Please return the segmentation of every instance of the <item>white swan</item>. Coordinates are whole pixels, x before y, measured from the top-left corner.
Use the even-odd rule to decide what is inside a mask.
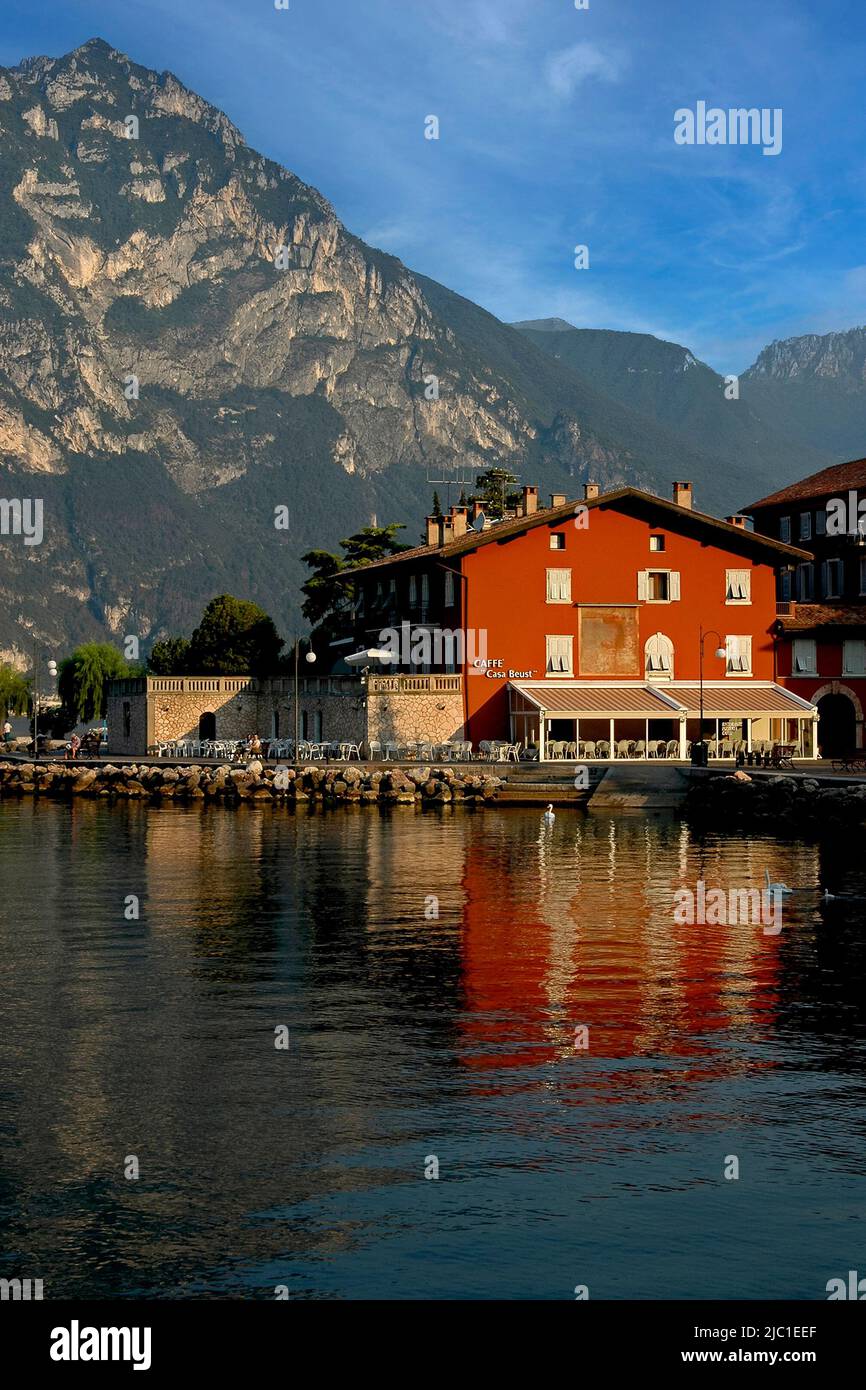
[[[769,870],[765,868],[766,889],[770,894],[789,895],[793,894],[795,890],[782,883],[771,883]]]
[[[549,825],[552,825],[555,819],[555,815],[552,803],[549,803],[543,817],[544,822]]]

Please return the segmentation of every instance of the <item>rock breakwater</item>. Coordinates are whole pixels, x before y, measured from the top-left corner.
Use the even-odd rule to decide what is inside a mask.
[[[273,768],[254,761],[243,767],[220,767],[92,764],[49,762],[0,762],[0,797],[30,795],[63,798],[73,797],[145,799],[153,802],[205,800],[234,806],[251,800],[285,805],[317,801],[385,804],[446,803],[482,804],[496,799],[501,780],[493,774],[458,772],[451,768],[426,766],[405,770],[386,767],[374,768],[349,764]]]

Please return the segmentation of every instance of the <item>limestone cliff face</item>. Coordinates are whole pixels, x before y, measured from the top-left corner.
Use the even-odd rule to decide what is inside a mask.
[[[837,382],[852,390],[862,391],[866,386],[866,328],[854,329],[822,335],[806,335],[772,343],[762,351],[746,375],[750,377],[787,381]]]
[[[661,480],[639,421],[616,419],[605,435],[604,403],[510,328],[351,236],[322,195],[247,146],[232,122],[169,75],[145,70],[97,39],[60,59],[38,58],[0,72],[0,495],[45,498],[45,541],[27,549],[14,537],[0,537],[0,654],[20,658],[24,632],[65,650],[73,639],[184,628],[214,591],[223,586],[263,602],[284,625],[293,615],[303,549],[335,541],[376,514],[417,525],[441,471],[456,464],[470,471],[501,462],[554,489],[594,471],[605,482]],[[290,535],[273,531],[273,507],[288,503],[293,520]]]

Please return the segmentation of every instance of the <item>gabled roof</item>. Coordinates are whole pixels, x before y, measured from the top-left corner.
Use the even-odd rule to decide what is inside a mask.
[[[765,556],[768,563],[778,563],[780,559],[812,560],[811,553],[667,500],[637,488],[625,486],[582,502],[570,501],[558,506],[542,509],[527,516],[513,517],[490,525],[481,532],[471,531],[440,546],[422,545],[341,573],[340,577],[429,557],[446,562],[487,545],[507,540],[537,527],[555,525],[574,518],[578,507],[589,510],[610,508],[626,512],[649,511],[659,514],[658,524],[689,533],[711,535],[717,544],[724,544],[723,537],[734,551],[748,550]]]
[[[748,514],[760,508],[781,505],[786,503],[818,498],[834,493],[845,493],[850,489],[866,488],[866,458],[827,467],[742,509]]]

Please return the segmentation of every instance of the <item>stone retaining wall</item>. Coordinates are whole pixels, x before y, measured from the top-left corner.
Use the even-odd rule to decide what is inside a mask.
[[[776,828],[797,833],[805,831],[830,834],[849,829],[860,830],[866,825],[866,783],[831,786],[808,777],[800,778],[781,776],[750,779],[746,773],[693,779],[685,803],[685,815],[690,822],[715,828]]]
[[[96,767],[66,763],[22,763],[0,762],[0,797],[30,795],[66,798],[79,796],[110,799],[137,798],[152,802],[201,800],[237,806],[241,801],[259,801],[274,804],[294,804],[314,801],[386,804],[429,803],[482,804],[496,799],[502,779],[490,774],[456,772],[452,767],[420,767],[407,770],[367,767],[350,764],[275,769],[255,760],[242,767],[225,767],[126,765],[122,767],[107,764]]]

